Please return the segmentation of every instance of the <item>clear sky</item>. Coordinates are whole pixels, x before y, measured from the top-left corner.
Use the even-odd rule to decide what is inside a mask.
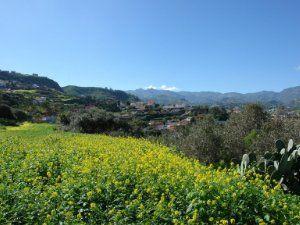
[[[126,90],[146,87],[151,85],[164,88],[175,87],[181,90],[202,91],[227,91],[250,92],[261,90],[280,90],[287,87],[300,85],[300,0],[217,0],[179,0],[1,0],[0,9],[0,69],[28,73],[37,73],[54,79],[62,85],[98,86]]]

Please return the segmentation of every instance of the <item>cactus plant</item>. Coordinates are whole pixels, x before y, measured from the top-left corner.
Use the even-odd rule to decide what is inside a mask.
[[[268,174],[272,177],[270,178],[277,181],[280,183],[284,190],[291,193],[300,194],[300,145],[296,146],[291,139],[286,147],[285,143],[281,140],[277,140],[275,144],[277,151],[273,153],[267,152],[257,161],[252,155],[251,159],[255,161],[254,165],[254,169],[258,172],[264,174]],[[240,170],[241,175],[244,175],[246,171],[251,165],[250,154],[245,154],[242,159]]]

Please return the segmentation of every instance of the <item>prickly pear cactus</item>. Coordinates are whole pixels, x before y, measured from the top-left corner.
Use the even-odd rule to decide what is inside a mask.
[[[281,140],[277,140],[275,144],[277,151],[273,153],[267,152],[262,156],[258,162],[253,156],[252,158],[255,162],[254,168],[259,172],[263,174],[270,174],[271,178],[279,182],[285,191],[293,193],[300,195],[300,145],[296,146],[291,139],[286,147],[285,143]],[[240,172],[243,176],[251,163],[250,162],[250,155],[245,154],[243,157],[240,168]]]

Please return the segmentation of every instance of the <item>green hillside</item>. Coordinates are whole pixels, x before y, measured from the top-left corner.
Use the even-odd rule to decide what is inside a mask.
[[[24,74],[11,71],[12,72],[6,71],[0,71],[0,89],[5,90],[33,90],[33,92],[37,90],[50,91],[52,90],[60,92],[64,92],[62,95],[74,97],[93,97],[98,100],[111,100],[124,102],[131,101],[135,101],[139,99],[133,95],[132,95],[120,90],[115,90],[106,88],[94,87],[88,87],[68,86],[61,88],[57,82],[46,77],[38,76],[37,74],[29,75]]]
[[[42,77],[37,75],[38,74],[30,75],[29,75],[18,73],[11,71],[12,72],[6,71],[1,71],[0,69],[0,83],[2,88],[21,89],[54,89],[58,91],[62,91],[62,90],[58,83],[46,77]]]
[[[138,100],[138,98],[123,91],[104,88],[96,88],[69,86],[61,88],[57,82],[45,77],[41,77],[37,75],[28,75],[19,73],[0,70],[0,107],[4,107],[9,113],[5,115],[0,115],[0,124],[15,124],[24,120],[40,121],[47,118],[52,121],[51,116],[53,118],[67,111],[78,110],[86,107],[95,106],[102,109],[110,111],[120,111],[120,102],[126,103]],[[19,114],[22,113],[24,119],[20,120],[13,114]]]
[[[69,95],[78,97],[81,96],[89,96],[94,97],[101,100],[104,99],[109,99],[116,100],[124,102],[129,101],[135,101],[139,99],[136,96],[132,95],[120,90],[115,90],[106,88],[94,87],[82,87],[74,86],[70,85],[70,86],[63,87],[64,92]]]

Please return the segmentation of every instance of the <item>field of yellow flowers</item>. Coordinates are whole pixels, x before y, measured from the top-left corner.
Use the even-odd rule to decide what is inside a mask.
[[[24,124],[23,126],[0,131],[0,224],[238,224],[242,225],[247,224],[300,224],[300,197],[286,195],[277,187],[273,189],[269,187],[270,181],[265,180],[258,175],[252,174],[242,178],[235,170],[217,169],[201,165],[197,162],[172,153],[167,147],[153,144],[145,140],[130,138],[116,138],[100,135],[92,135],[65,133],[53,130],[51,126],[42,124]]]

